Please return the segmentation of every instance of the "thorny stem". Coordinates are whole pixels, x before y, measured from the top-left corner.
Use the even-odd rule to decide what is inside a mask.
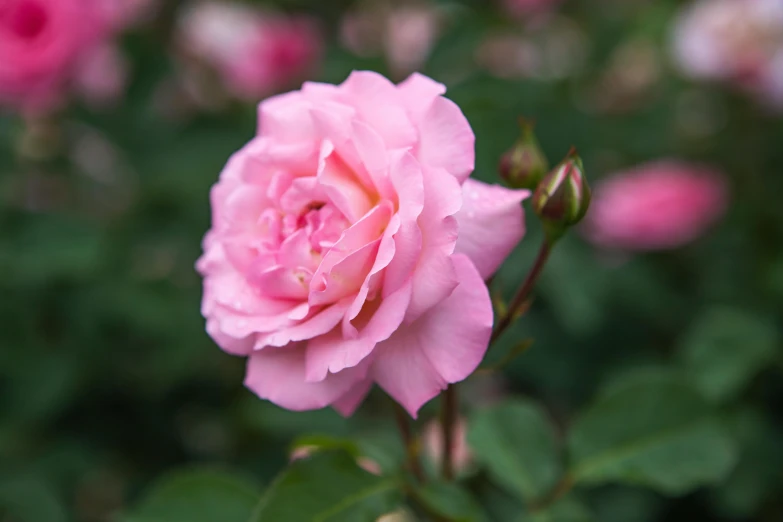
[[[443,437],[442,475],[445,480],[450,481],[454,479],[454,465],[453,461],[454,457],[455,433],[458,414],[458,392],[456,384],[452,384],[447,387],[442,397],[442,410],[441,425]]]
[[[506,313],[499,321],[490,338],[490,345],[497,341],[504,332],[512,323],[520,309],[523,307],[542,272],[552,250],[552,243],[546,238],[542,244],[535,262],[524,283],[519,289],[510,304]]]
[[[419,461],[418,443],[414,438],[411,429],[408,414],[396,401],[392,401],[394,408],[395,418],[406,453],[407,461],[407,466],[409,470],[420,483],[425,483],[425,477]]]

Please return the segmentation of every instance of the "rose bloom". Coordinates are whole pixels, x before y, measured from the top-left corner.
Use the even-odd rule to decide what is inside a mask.
[[[39,113],[55,108],[62,99],[68,83],[74,70],[84,57],[109,32],[109,25],[96,0],[5,0],[0,3],[0,103],[28,113]]]
[[[301,90],[271,98],[260,104],[258,135],[230,159],[211,193],[212,221],[197,268],[204,277],[203,313],[209,335],[227,352],[248,357],[245,385],[259,396],[290,410],[310,410],[330,406],[349,416],[376,383],[415,416],[419,408],[451,383],[463,380],[474,371],[486,351],[493,323],[492,306],[484,279],[491,276],[525,232],[520,202],[530,194],[468,179],[474,167],[474,134],[458,106],[443,97],[444,86],[416,73],[397,86],[374,72],[355,72],[340,86],[305,82]]]
[[[676,62],[682,71],[689,76],[696,78],[728,81],[769,101],[783,101],[783,90],[777,64],[783,55],[783,3],[779,0],[702,0],[685,8],[674,26],[673,49]]]
[[[602,180],[594,186],[592,203],[585,220],[584,233],[591,242],[606,248],[637,251],[671,249],[687,244],[702,235],[708,227],[724,214],[727,204],[727,194],[725,180],[721,175],[705,167],[691,165],[675,161],[661,161],[647,164]]]
[[[184,53],[208,64],[217,72],[226,89],[239,98],[253,100],[272,94],[311,75],[320,57],[322,44],[319,32],[311,19],[304,17],[288,17],[263,11],[250,6],[238,3],[205,1],[189,5],[178,20],[177,43]]]

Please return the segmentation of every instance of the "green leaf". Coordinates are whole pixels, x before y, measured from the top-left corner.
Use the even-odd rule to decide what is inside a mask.
[[[559,479],[562,470],[555,439],[554,431],[545,415],[537,405],[527,401],[514,400],[506,402],[478,413],[469,425],[468,441],[478,461],[486,466],[499,483],[528,501],[533,501],[549,492]]]
[[[360,468],[348,453],[331,451],[319,453],[310,458],[294,462],[280,475],[266,493],[251,518],[251,522],[364,522],[376,519],[382,515],[393,511],[401,502],[401,485],[396,478],[374,476]]]
[[[775,496],[780,484],[781,474],[783,467],[783,448],[780,443],[783,438],[781,430],[760,411],[745,409],[734,413],[729,417],[729,422],[741,448],[740,461],[728,479],[712,491],[710,497],[719,512],[735,519],[750,519],[762,509],[763,505]]]
[[[202,469],[191,469],[172,472],[152,486],[140,503],[121,519],[124,522],[214,522],[218,520],[222,522],[246,522],[251,515],[260,495],[260,488],[252,482],[225,472]]]
[[[470,493],[453,483],[433,482],[421,488],[416,489],[414,493],[421,503],[432,513],[447,519],[451,522],[484,522],[486,518],[480,506]]]
[[[320,435],[306,435],[298,438],[292,445],[292,450],[303,449],[311,449],[316,451],[331,450],[342,450],[356,458],[360,457],[361,453],[358,445],[355,441],[351,439],[319,434]]]
[[[581,415],[570,432],[569,445],[574,477],[579,483],[594,484],[615,481],[645,485],[672,495],[684,494],[701,485],[718,482],[727,476],[736,461],[736,448],[723,427],[714,419],[710,405],[692,386],[675,376],[640,374],[638,379],[617,383]]]
[[[725,401],[736,397],[762,368],[775,360],[777,337],[774,325],[762,319],[742,311],[729,308],[715,308],[702,315],[681,342],[680,360],[687,371],[693,378],[698,388],[709,398],[719,401]]]

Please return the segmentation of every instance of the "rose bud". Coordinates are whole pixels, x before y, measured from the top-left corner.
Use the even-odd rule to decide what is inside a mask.
[[[507,185],[516,188],[534,189],[549,170],[549,164],[533,132],[533,125],[520,118],[520,126],[523,133],[512,149],[507,152],[502,156],[499,166],[499,173]]]
[[[570,227],[578,223],[585,216],[590,204],[591,192],[586,180],[582,161],[574,149],[562,162],[546,175],[536,189],[533,199],[533,209],[542,220],[548,237],[550,241],[556,240]]]

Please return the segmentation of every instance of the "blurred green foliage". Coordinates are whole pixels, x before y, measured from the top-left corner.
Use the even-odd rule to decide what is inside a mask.
[[[498,157],[517,139],[517,115],[536,119],[539,141],[553,164],[576,144],[592,180],[647,159],[675,157],[717,165],[731,178],[732,204],[726,220],[699,241],[678,251],[617,259],[595,251],[575,235],[562,240],[547,267],[532,309],[487,357],[490,365],[523,339],[535,338],[535,345],[492,378],[472,378],[464,399],[480,469],[462,487],[434,485],[421,493],[421,506],[452,518],[482,505],[492,520],[637,522],[701,520],[774,521],[783,520],[783,403],[781,329],[783,306],[783,118],[720,86],[691,84],[677,77],[667,60],[668,23],[680,2],[603,0],[566,1],[563,11],[586,37],[584,62],[574,76],[551,81],[495,79],[475,65],[475,49],[487,33],[510,25],[490,1],[449,2],[454,12],[423,71],[450,86],[448,96],[461,106],[477,134],[477,178],[495,183]],[[235,104],[220,112],[169,118],[155,100],[156,88],[175,71],[167,32],[177,1],[154,24],[126,36],[123,45],[133,64],[132,81],[124,104],[103,113],[76,105],[34,132],[11,115],[0,117],[0,518],[4,522],[182,522],[246,520],[262,493],[287,462],[290,442],[308,433],[349,438],[384,469],[394,469],[403,458],[385,398],[378,393],[349,421],[330,411],[293,414],[264,403],[242,388],[243,361],[222,353],[207,337],[199,311],[200,281],[193,268],[209,218],[208,191],[228,156],[251,137],[255,124],[255,107]],[[317,520],[366,520],[394,505],[383,480],[360,470],[345,454],[328,452],[293,466],[271,489],[252,520],[297,520],[284,511],[293,507],[333,513]],[[650,40],[659,52],[663,74],[643,99],[620,111],[599,110],[593,98],[617,48],[637,38]],[[348,1],[291,0],[277,3],[287,9],[311,11],[323,20],[330,43],[320,80],[341,82],[353,68],[370,68],[389,73],[380,58],[356,58],[336,44],[336,24]],[[529,234],[494,280],[494,291],[507,297],[521,283],[542,235],[530,215]],[[327,463],[340,468],[344,477],[325,489],[312,485]],[[529,508],[564,480],[575,489],[538,510]],[[87,142],[92,159],[109,144],[108,163],[86,166],[75,151]],[[333,504],[366,488],[373,490],[340,517]],[[28,139],[44,144],[45,157],[31,157],[22,152]],[[507,392],[527,397],[487,408],[492,398]],[[302,489],[273,496],[288,481]]]

